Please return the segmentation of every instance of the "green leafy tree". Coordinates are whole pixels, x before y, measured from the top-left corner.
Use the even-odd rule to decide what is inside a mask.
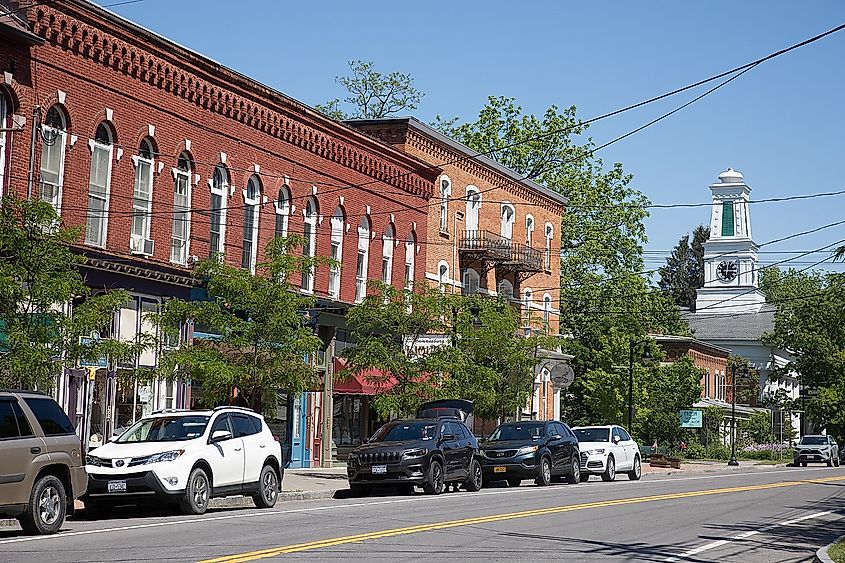
[[[644,384],[643,403],[636,420],[635,429],[636,433],[647,442],[657,441],[663,444],[677,445],[689,431],[680,427],[679,410],[691,408],[701,397],[701,381],[703,370],[696,367],[691,357],[685,356],[676,362],[659,366],[646,372]]]
[[[80,227],[66,228],[51,205],[42,201],[28,201],[6,195],[0,204],[0,387],[52,389],[63,365],[74,366],[81,360],[94,360],[105,357],[113,364],[130,360],[152,343],[143,339],[133,342],[123,342],[107,339],[97,341],[81,337],[110,328],[113,315],[130,297],[122,290],[92,296],[79,269],[86,259],[71,250],[71,245],[79,242],[82,231]],[[73,316],[66,315],[68,304],[73,304]]]
[[[705,408],[704,412],[705,442],[705,446],[718,445],[722,444],[722,429],[725,416],[722,408],[714,405]]]
[[[680,306],[693,309],[696,301],[696,290],[704,286],[704,244],[709,238],[709,228],[699,224],[692,233],[692,242],[689,234],[683,235],[666,261],[666,265],[657,270],[660,277],[658,285],[665,292]]]
[[[553,105],[540,117],[526,113],[510,97],[490,97],[474,122],[466,123],[441,119],[438,124],[441,130],[475,150],[487,155],[520,174],[568,197],[569,206],[561,222],[561,332],[572,337],[561,342],[565,351],[574,354],[575,384],[564,394],[562,415],[569,421],[619,421],[625,410],[626,385],[619,367],[627,365],[629,339],[642,340],[648,333],[687,334],[689,329],[671,300],[651,287],[643,274],[644,264],[642,246],[647,240],[643,221],[647,216],[648,199],[630,185],[632,178],[618,162],[609,168],[594,155],[596,147],[591,139],[578,143],[587,128],[577,119],[575,106],[562,110]]]
[[[417,108],[424,95],[414,87],[412,75],[408,73],[392,72],[386,75],[376,70],[373,62],[365,62],[357,59],[348,62],[351,76],[337,76],[334,80],[347,91],[348,96],[342,100],[338,98],[323,104],[316,105],[315,109],[334,119],[340,120],[353,119],[379,119],[413,111]]]
[[[260,412],[275,408],[279,391],[294,393],[305,390],[316,384],[316,375],[308,360],[321,346],[321,342],[307,323],[307,310],[315,304],[313,298],[303,296],[291,285],[290,277],[328,263],[326,259],[320,257],[310,258],[301,254],[304,238],[297,236],[272,240],[265,250],[265,260],[258,265],[256,274],[226,264],[214,258],[203,260],[196,267],[195,276],[204,281],[208,296],[208,300],[190,301],[174,299],[167,302],[155,319],[165,339],[178,338],[178,327],[189,322],[209,333],[217,335],[214,339],[180,343],[178,348],[163,352],[158,372],[169,380],[178,377],[198,382],[202,387],[202,403],[211,406],[230,402],[235,392],[250,407]]]
[[[759,411],[750,415],[748,419],[740,420],[738,428],[741,441],[746,444],[765,444],[773,442],[774,438],[770,411]]]

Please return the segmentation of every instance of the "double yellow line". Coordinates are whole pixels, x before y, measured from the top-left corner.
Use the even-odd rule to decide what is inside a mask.
[[[845,476],[832,477],[797,481],[788,481],[766,484],[723,488],[610,500],[577,504],[477,517],[397,528],[283,546],[205,560],[200,563],[239,563],[293,553],[308,551],[335,546],[404,535],[525,518],[589,509],[687,498],[770,489],[845,480]]]

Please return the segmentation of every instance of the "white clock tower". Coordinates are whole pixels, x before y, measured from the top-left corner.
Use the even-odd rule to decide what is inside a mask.
[[[745,182],[742,174],[730,168],[718,176],[718,182],[711,185],[712,205],[709,240],[704,244],[704,287],[697,290],[696,313],[705,314],[730,314],[740,312],[758,312],[765,302],[765,298],[758,288],[759,271],[758,256],[758,247],[752,239],[748,201],[751,189]]]

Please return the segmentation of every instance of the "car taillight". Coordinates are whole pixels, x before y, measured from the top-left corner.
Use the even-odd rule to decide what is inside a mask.
[[[277,435],[273,435],[273,437],[276,442],[280,442],[280,437]]]

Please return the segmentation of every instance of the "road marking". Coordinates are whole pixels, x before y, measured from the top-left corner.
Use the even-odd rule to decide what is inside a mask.
[[[824,511],[807,515],[794,519],[781,522],[777,524],[766,526],[757,530],[748,531],[737,535],[727,540],[720,540],[709,543],[675,556],[669,557],[664,560],[665,563],[669,563],[674,562],[697,555],[705,551],[720,547],[733,541],[745,539],[752,536],[760,534],[780,526],[787,526],[828,515],[833,513],[833,511]],[[811,483],[820,480],[812,480]],[[833,480],[832,477],[826,480]]]
[[[753,491],[845,480],[845,476],[823,478],[799,481],[786,481],[766,484],[732,487],[675,493],[592,502],[476,517],[397,528],[276,547],[209,559],[200,563],[240,563],[292,553],[302,552],[341,545],[404,535],[525,518],[589,509],[722,494]],[[696,549],[703,551],[728,543],[729,540],[721,540]]]
[[[76,536],[98,534],[181,525],[227,520],[268,516],[340,510],[357,507],[423,502],[444,502],[465,499],[465,496],[441,495],[439,496],[421,496],[375,501],[337,504],[282,510],[265,510],[217,516],[206,516],[187,519],[173,520],[96,529],[64,532],[52,535],[23,537],[0,540],[0,545],[26,542],[49,541]],[[658,483],[720,479],[748,476],[771,475],[799,472],[804,473],[828,470],[826,467],[811,468],[785,469],[762,473],[758,470],[752,472],[665,478],[661,479],[645,479],[635,483],[640,487]],[[473,495],[482,496],[518,494],[526,495],[536,493],[549,494],[549,489],[541,487],[521,487],[514,489],[502,489],[484,490]],[[596,483],[587,487],[577,487],[578,492],[598,493],[610,487],[617,488],[630,485],[621,481],[614,483]],[[568,487],[553,490],[570,491]]]

